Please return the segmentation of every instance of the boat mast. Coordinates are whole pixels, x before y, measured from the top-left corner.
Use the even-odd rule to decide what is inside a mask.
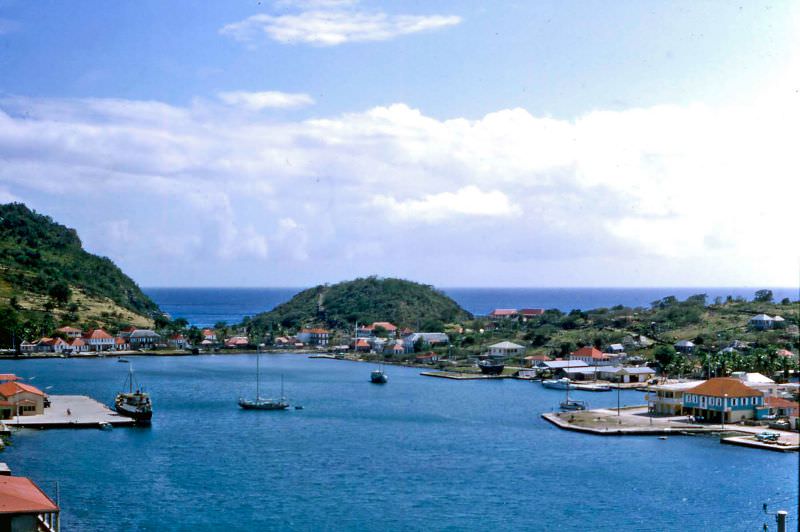
[[[132,365],[133,364],[129,363],[129,393],[133,393],[133,374]]]
[[[260,400],[260,353],[257,353],[257,388],[256,401]]]

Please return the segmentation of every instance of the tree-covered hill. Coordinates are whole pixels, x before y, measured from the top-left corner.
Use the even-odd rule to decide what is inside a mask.
[[[344,328],[349,327],[356,323],[371,323],[377,321],[388,321],[400,326],[406,326],[428,330],[440,330],[444,324],[470,319],[471,315],[445,294],[431,286],[400,279],[369,277],[331,285],[322,285],[302,291],[287,302],[266,313],[260,314],[250,320],[247,326],[253,331],[262,331],[274,326],[299,327],[316,324]]]
[[[58,323],[71,322],[77,325],[90,319],[102,325],[117,321],[147,321],[160,312],[156,304],[126,275],[108,258],[95,256],[83,250],[81,241],[75,230],[56,223],[51,218],[37,213],[20,203],[0,204],[0,307],[8,312],[16,311],[26,319],[40,318]]]

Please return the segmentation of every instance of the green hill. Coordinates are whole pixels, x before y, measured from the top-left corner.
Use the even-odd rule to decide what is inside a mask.
[[[469,319],[471,315],[445,294],[433,287],[401,279],[368,277],[331,285],[322,285],[302,291],[287,302],[270,311],[256,316],[248,324],[251,330],[262,331],[274,326],[297,327],[320,324],[332,327],[349,327],[356,323],[371,323],[377,321],[389,321],[399,326],[420,327],[427,330],[440,329],[446,323]]]
[[[160,313],[156,304],[108,258],[95,256],[83,250],[81,241],[75,230],[65,227],[19,203],[0,205],[0,312],[15,314],[16,320],[32,329],[67,323],[76,325],[93,324],[104,326],[126,323],[143,325],[152,323],[152,317]]]

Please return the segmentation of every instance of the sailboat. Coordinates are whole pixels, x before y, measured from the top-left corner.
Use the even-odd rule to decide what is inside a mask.
[[[384,384],[388,382],[388,376],[383,369],[383,364],[381,363],[380,367],[372,371],[371,374],[370,379],[372,383],[380,384]]]
[[[579,400],[570,399],[569,395],[570,383],[570,379],[561,379],[566,381],[566,387],[565,385],[566,395],[565,400],[560,403],[560,407],[562,410],[573,411],[581,411],[587,409],[587,405],[585,401]],[[569,367],[569,361],[567,367]]]
[[[288,409],[290,405],[286,401],[283,390],[283,376],[281,376],[281,394],[280,399],[265,399],[260,397],[260,354],[257,354],[256,389],[256,396],[254,400],[247,399],[239,397],[238,404],[242,409],[249,410],[284,410]]]
[[[129,362],[129,374],[125,382],[128,386],[129,392],[121,392],[116,395],[115,402],[115,410],[121,415],[132,418],[139,424],[149,424],[152,417],[152,406],[149,394],[144,392],[137,386],[134,393],[134,377],[132,365]]]

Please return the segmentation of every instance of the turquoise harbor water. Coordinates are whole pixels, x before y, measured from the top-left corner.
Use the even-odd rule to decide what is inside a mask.
[[[619,305],[648,307],[651,302],[671,295],[683,300],[692,295],[703,293],[707,294],[711,303],[716,297],[724,298],[728,295],[752,299],[756,288],[739,287],[683,288],[657,288],[446,288],[442,290],[472,314],[485,315],[495,308],[556,308],[564,312],[574,309],[589,309]],[[291,298],[303,288],[144,288],[145,292],[166,312],[174,318],[183,317],[196,326],[211,326],[220,321],[230,324],[241,322],[242,318],[269,310]],[[786,297],[795,302],[799,297],[798,288],[772,288],[776,302]]]
[[[650,437],[603,438],[558,430],[538,417],[561,401],[563,393],[523,381],[453,381],[419,376],[419,369],[389,367],[390,383],[380,387],[367,382],[371,365],[287,355],[261,356],[266,386],[275,391],[283,374],[289,398],[306,409],[282,412],[243,412],[235,406],[239,394],[254,394],[254,356],[132,357],[138,377],[153,395],[156,412],[151,429],[22,431],[1,456],[17,474],[33,477],[52,494],[57,479],[60,488],[64,530],[439,530],[699,530],[752,531],[775,522],[761,513],[762,502],[791,511],[789,530],[796,528],[798,456],[724,446],[713,437],[671,437],[665,441]],[[87,394],[110,403],[128,368],[114,359],[3,361],[0,372],[16,372],[53,394]],[[616,406],[616,393],[577,393],[594,406]],[[641,392],[622,392],[622,404],[642,404]]]

